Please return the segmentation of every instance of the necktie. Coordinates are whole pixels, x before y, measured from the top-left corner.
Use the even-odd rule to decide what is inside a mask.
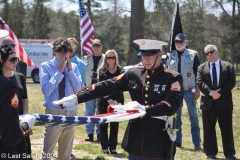
[[[59,100],[63,98],[64,96],[65,98],[65,75],[62,80],[59,84]],[[64,108],[62,104],[59,106],[63,109]],[[64,74],[64,73],[63,72],[63,74]]]
[[[213,84],[213,88],[214,90],[217,89],[217,75],[215,63],[213,63],[212,66],[212,72]]]

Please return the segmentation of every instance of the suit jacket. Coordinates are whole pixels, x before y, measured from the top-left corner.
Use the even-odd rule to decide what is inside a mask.
[[[16,68],[16,71],[23,74],[26,79],[27,66],[28,65],[24,62],[20,60],[19,59],[19,63],[18,61]]]
[[[223,61],[220,60],[220,74],[218,90],[220,88],[219,94],[222,96],[218,99],[213,101],[216,101],[216,105],[222,110],[232,110],[233,108],[232,95],[231,90],[234,88],[236,81],[235,73],[233,65],[227,62]],[[212,89],[212,84],[210,72],[210,63],[207,61],[199,66],[198,68],[197,77],[197,82],[199,86],[200,91],[202,92],[200,108],[203,110],[207,111],[211,109],[213,100],[211,96],[209,96],[210,93]]]

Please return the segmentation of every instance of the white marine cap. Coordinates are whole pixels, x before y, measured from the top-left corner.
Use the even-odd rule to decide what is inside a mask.
[[[162,50],[162,46],[165,45],[169,44],[166,42],[156,40],[146,39],[136,39],[138,40],[134,40],[133,42],[139,45],[139,53],[136,55],[141,56],[149,56],[157,54],[158,52]]]
[[[5,38],[9,35],[9,32],[5,30],[1,30],[0,28],[0,45],[2,45],[2,40]]]

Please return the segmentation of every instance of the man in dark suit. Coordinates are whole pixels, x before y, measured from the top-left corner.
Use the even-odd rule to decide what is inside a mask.
[[[19,61],[17,64],[16,68],[16,72],[22,73],[25,77],[26,79],[27,66],[28,65],[24,62],[20,60]]]
[[[232,119],[232,112],[233,108],[232,95],[231,90],[234,88],[236,80],[235,73],[233,65],[227,62],[220,60],[218,56],[219,53],[217,47],[214,45],[207,45],[204,50],[208,61],[202,64],[198,68],[197,77],[197,81],[199,88],[203,95],[201,97],[201,103],[203,126],[203,131],[204,143],[203,145],[205,153],[209,159],[217,159],[216,155],[218,151],[215,126],[217,119],[219,124],[221,132],[222,138],[223,148],[226,159],[236,159],[235,154],[234,142],[233,138]]]

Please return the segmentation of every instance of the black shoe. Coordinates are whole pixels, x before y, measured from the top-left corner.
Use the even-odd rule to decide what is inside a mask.
[[[75,157],[71,152],[70,160],[75,159]]]
[[[109,154],[109,151],[103,151],[104,154]]]
[[[176,147],[181,148],[182,146],[182,144],[178,142],[174,142],[176,146]]]
[[[119,154],[114,150],[110,150],[110,153],[113,154]]]
[[[87,138],[85,138],[85,141],[92,142],[93,142],[93,134],[89,134]]]
[[[100,142],[101,140],[100,134],[97,134],[97,140],[96,141]]]
[[[234,156],[226,156],[225,158],[228,160],[235,160],[238,159]]]
[[[217,155],[208,155],[207,158],[210,159],[219,159],[215,156]]]
[[[202,149],[200,144],[196,145],[194,145],[194,149],[197,150],[201,150]]]

